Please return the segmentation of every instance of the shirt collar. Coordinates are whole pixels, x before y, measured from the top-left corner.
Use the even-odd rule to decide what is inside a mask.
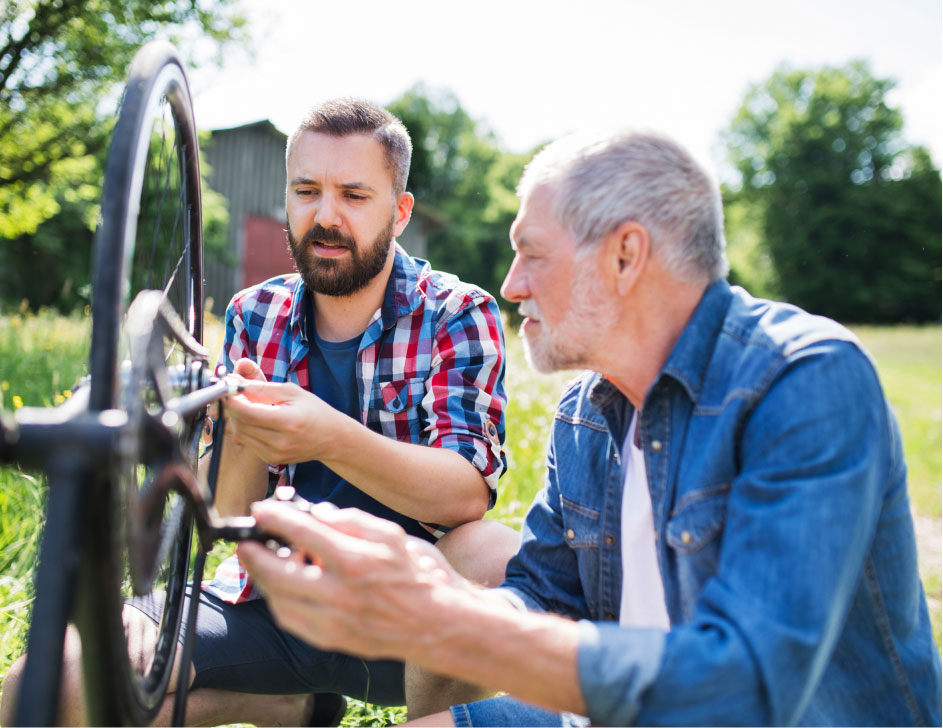
[[[691,399],[696,401],[720,331],[733,297],[729,284],[724,279],[719,279],[708,286],[657,377],[656,382],[663,376],[671,376],[683,386]],[[603,414],[612,406],[614,401],[624,397],[615,385],[596,372],[589,388],[589,397],[591,405]]]

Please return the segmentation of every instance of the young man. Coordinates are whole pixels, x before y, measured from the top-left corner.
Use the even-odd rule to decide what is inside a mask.
[[[313,108],[288,140],[286,155],[288,241],[299,273],[278,277],[237,294],[227,309],[223,362],[253,383],[245,395],[226,403],[227,428],[215,505],[222,516],[242,515],[270,490],[270,469],[308,500],[356,507],[392,521],[417,538],[438,545],[459,571],[479,583],[497,585],[520,537],[498,523],[479,520],[495,499],[497,482],[504,469],[504,347],[499,311],[491,295],[408,256],[394,240],[408,224],[414,197],[405,191],[412,146],[403,123],[381,108],[361,101],[339,100]],[[404,694],[404,664],[389,660],[371,661],[315,648],[278,629],[235,561],[222,564],[213,583],[201,597],[187,718],[194,723],[336,724],[343,712],[343,694],[379,704],[408,704],[413,715],[449,706],[449,691],[434,692],[435,677],[407,671],[411,694]],[[63,720],[80,724],[83,716],[77,650],[68,657]],[[148,599],[136,599],[125,613],[133,633],[151,632],[160,612]],[[169,719],[172,702],[167,700],[158,722]],[[466,687],[458,693],[481,694],[478,688]]]
[[[255,507],[257,521],[313,560],[286,559],[258,544],[240,544],[239,552],[282,627],[323,648],[414,661],[429,669],[514,695],[461,705],[429,719],[429,725],[561,725],[582,714],[601,725],[714,724],[940,725],[942,673],[919,577],[900,435],[872,362],[851,333],[837,324],[785,304],[760,300],[727,285],[720,195],[716,187],[686,152],[662,137],[628,132],[588,140],[566,139],[548,147],[528,166],[521,184],[522,207],[510,233],[516,255],[501,292],[519,304],[532,363],[539,369],[590,368],[564,395],[555,416],[548,455],[547,483],[527,515],[521,549],[511,562],[502,588],[482,591],[462,580],[432,548],[361,512],[316,508],[311,515],[274,503]]]

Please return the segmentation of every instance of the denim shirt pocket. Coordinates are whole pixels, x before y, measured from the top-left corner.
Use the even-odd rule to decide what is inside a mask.
[[[671,514],[666,525],[666,541],[674,556],[685,619],[692,617],[696,599],[706,581],[716,573],[720,550],[721,534],[725,524],[727,500],[730,489],[729,483],[684,494]]]
[[[575,556],[584,597],[591,614],[598,613],[599,598],[600,568],[601,517],[600,512],[561,497],[561,506],[563,525],[563,538]]]
[[[415,379],[381,380],[374,382],[370,400],[370,411],[367,422],[377,420],[382,433],[393,438],[402,440],[402,429],[404,424],[408,424],[411,440],[417,443],[422,429],[419,406],[426,393],[424,377]]]

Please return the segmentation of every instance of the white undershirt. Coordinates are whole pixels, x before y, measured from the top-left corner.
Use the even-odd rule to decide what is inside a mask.
[[[638,417],[637,410],[632,419],[622,450],[622,458],[624,466],[624,484],[621,519],[623,580],[619,623],[624,626],[659,628],[667,631],[670,626],[665,604],[663,584],[657,562],[651,500],[643,453],[634,443]]]

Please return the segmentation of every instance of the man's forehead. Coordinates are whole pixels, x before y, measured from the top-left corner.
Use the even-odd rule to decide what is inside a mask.
[[[533,245],[537,239],[542,238],[548,234],[560,234],[562,230],[553,213],[553,191],[549,185],[542,185],[529,190],[522,199],[520,208],[511,228],[511,238],[513,243],[518,246]]]
[[[288,169],[294,172],[290,177],[309,169],[341,174],[353,174],[359,177],[368,172],[386,175],[392,179],[392,174],[389,169],[383,147],[374,137],[366,134],[354,134],[338,136],[318,132],[306,131],[301,134],[288,159]]]

